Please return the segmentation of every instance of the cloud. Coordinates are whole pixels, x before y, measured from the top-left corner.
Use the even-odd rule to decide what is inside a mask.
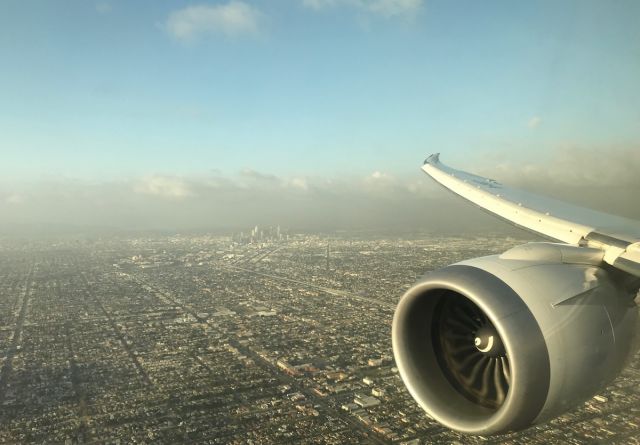
[[[241,170],[240,175],[245,178],[258,181],[271,182],[279,182],[279,178],[275,175],[263,173],[257,171],[249,168]]]
[[[338,3],[348,3],[344,0],[302,0],[302,4],[306,7],[316,10],[320,10],[328,7],[336,5]]]
[[[378,171],[374,171],[370,176],[371,179],[376,180],[387,180],[391,178],[387,173],[382,172]]]
[[[547,184],[557,188],[573,186],[610,187],[623,187],[636,189],[640,188],[640,177],[637,173],[640,169],[640,148],[587,148],[566,144],[555,148],[552,156],[546,159],[542,157],[534,162],[520,162],[506,161],[494,163],[492,167],[481,167],[487,175],[501,176],[503,182],[540,185]]]
[[[599,210],[640,220],[640,208],[634,205],[640,192],[640,151],[640,147],[586,147],[569,144],[565,144],[555,148],[552,156],[548,157],[542,156],[534,162],[514,162],[507,159],[498,162],[494,160],[490,166],[481,160],[476,170],[481,174],[520,188]]]
[[[182,199],[193,195],[193,192],[183,179],[167,176],[150,176],[141,179],[134,184],[133,189],[136,193],[159,196],[160,197],[174,199]]]
[[[321,10],[329,8],[342,6],[354,8],[362,12],[380,16],[387,18],[393,18],[397,17],[410,18],[415,17],[423,8],[424,4],[424,0],[302,0],[302,4],[306,7],[316,10]]]
[[[11,189],[28,197],[22,205],[15,207],[0,199],[0,235],[5,224],[24,225],[34,224],[113,227],[123,229],[204,230],[236,229],[256,225],[280,225],[297,230],[322,230],[396,227],[403,230],[430,227],[452,227],[450,222],[442,223],[450,215],[445,212],[432,213],[434,207],[442,209],[442,205],[432,205],[431,187],[418,187],[415,177],[407,180],[395,178],[381,172],[357,177],[280,176],[249,169],[227,177],[214,172],[200,177],[179,177],[168,175],[154,175],[123,181],[92,183],[84,181],[54,180]],[[469,211],[470,207],[454,201],[453,207],[462,207]],[[474,217],[457,217],[456,221],[472,221]]]
[[[16,204],[20,204],[24,202],[24,196],[17,194],[10,194],[4,198],[4,200],[7,204],[11,204],[15,205]]]
[[[371,12],[387,17],[412,17],[419,12],[423,5],[423,0],[374,0],[376,1],[366,2],[366,5]]]
[[[295,177],[288,181],[287,180],[287,185],[295,189],[306,191],[309,189],[309,185],[306,178]]]
[[[255,8],[241,1],[233,0],[226,4],[190,6],[170,13],[165,25],[167,32],[176,39],[183,42],[192,42],[208,35],[219,34],[229,37],[237,37],[247,35],[255,35],[259,33],[259,26],[263,15]]]
[[[0,229],[6,224],[72,224],[76,226],[110,226],[124,229],[211,230],[236,230],[256,225],[279,225],[297,230],[378,229],[425,230],[450,233],[482,233],[511,230],[506,223],[502,223],[440,188],[426,176],[416,171],[392,174],[381,169],[359,176],[282,176],[247,168],[236,174],[225,174],[211,170],[198,176],[152,175],[127,180],[95,182],[54,179],[42,182],[0,185]],[[636,147],[602,150],[567,146],[556,150],[552,156],[545,158],[541,155],[532,162],[521,162],[477,159],[468,165],[455,165],[511,185],[622,216],[640,219],[640,208],[634,205],[640,192],[640,150]]]
[[[95,8],[98,13],[102,14],[106,14],[110,12],[111,12],[112,8],[111,4],[107,2],[102,1],[95,4]]]
[[[539,116],[534,116],[530,118],[527,123],[528,128],[533,129],[537,128],[540,124],[541,124],[542,120]]]

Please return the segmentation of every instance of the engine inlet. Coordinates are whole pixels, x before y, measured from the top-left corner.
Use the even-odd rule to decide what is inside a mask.
[[[509,361],[501,338],[496,329],[484,312],[468,299],[461,295],[453,292],[447,292],[440,300],[434,311],[432,330],[432,340],[437,359],[441,369],[451,384],[468,400],[490,409],[498,409],[503,403],[509,390],[510,378],[510,370]]]

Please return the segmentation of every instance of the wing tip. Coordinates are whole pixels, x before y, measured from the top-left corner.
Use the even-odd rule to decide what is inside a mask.
[[[432,165],[436,165],[440,163],[439,157],[440,155],[440,153],[436,153],[432,154],[426,158],[423,165],[428,165],[426,164]]]

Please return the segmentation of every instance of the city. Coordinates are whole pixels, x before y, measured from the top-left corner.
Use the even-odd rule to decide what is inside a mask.
[[[0,434],[0,445],[161,444],[302,445],[640,444],[640,26],[640,1],[487,2],[415,0],[215,0],[181,1],[71,0],[67,2],[6,0],[0,2]]]
[[[406,390],[394,365],[390,331],[395,305],[404,291],[425,272],[468,258],[501,252],[531,239],[494,234],[482,236],[440,236],[429,233],[395,235],[367,233],[297,234],[278,228],[253,228],[231,235],[157,235],[29,241],[0,240],[0,443],[112,443],[223,443],[240,444],[303,443],[342,444],[346,443],[399,444],[448,443],[640,443],[640,361],[639,356],[606,390],[577,409],[550,422],[516,434],[489,437],[467,436],[448,430],[425,415]]]

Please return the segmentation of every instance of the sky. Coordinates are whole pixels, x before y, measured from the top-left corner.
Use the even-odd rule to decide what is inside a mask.
[[[178,230],[278,223],[298,228],[448,227],[463,220],[491,224],[474,210],[466,210],[432,185],[419,169],[424,157],[438,151],[445,163],[604,210],[640,219],[635,199],[640,189],[640,87],[640,3],[635,1],[601,2],[582,1],[494,2],[413,0],[127,1],[2,1],[0,9],[0,225],[63,224]]]

